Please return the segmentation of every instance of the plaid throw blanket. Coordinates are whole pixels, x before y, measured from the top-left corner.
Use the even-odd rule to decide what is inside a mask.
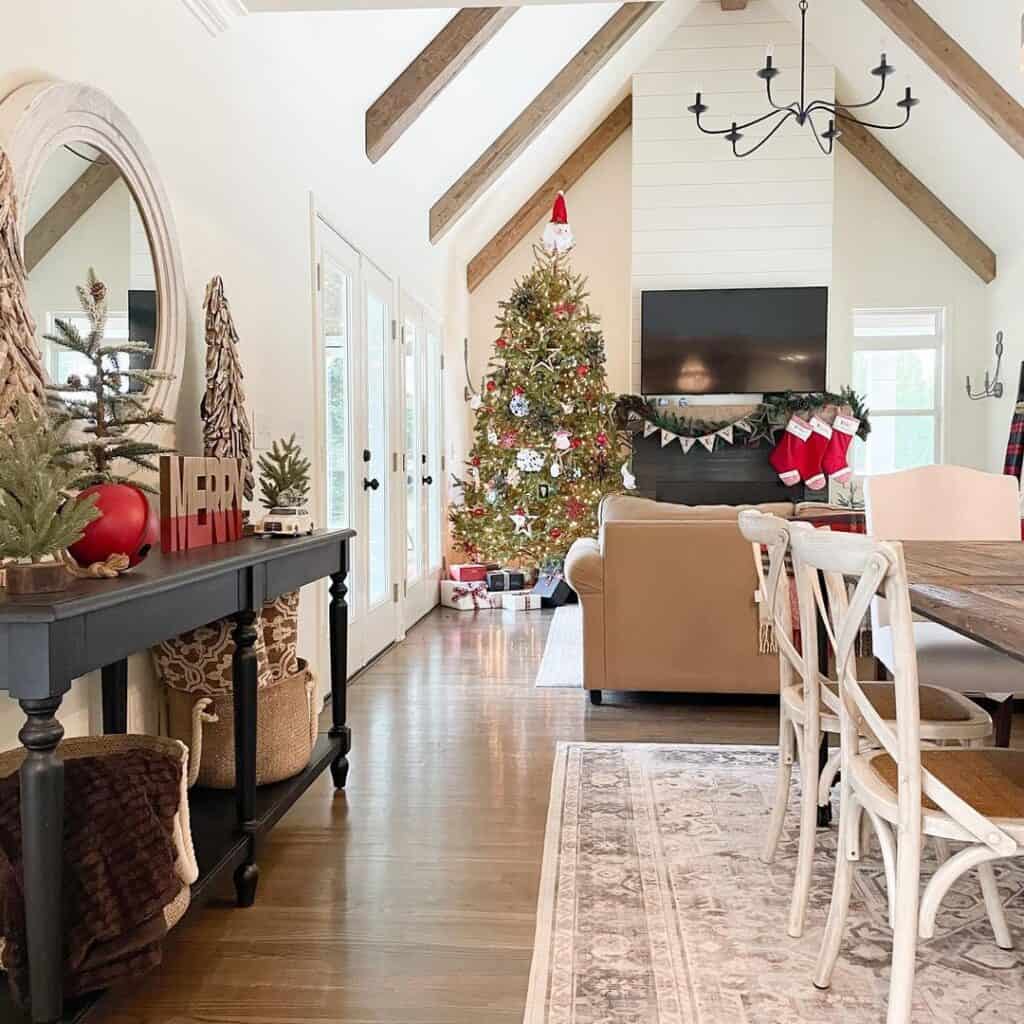
[[[1004,474],[1013,476],[1020,480],[1024,466],[1024,402],[1018,402],[1015,407],[1011,422],[1004,463]]]

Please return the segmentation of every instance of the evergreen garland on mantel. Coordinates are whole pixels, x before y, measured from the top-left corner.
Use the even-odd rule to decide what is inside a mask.
[[[681,417],[673,413],[661,411],[640,395],[621,395],[615,405],[616,420],[624,429],[630,421],[646,422],[683,438],[697,438],[707,436],[740,422],[746,422],[752,428],[746,444],[752,447],[765,440],[774,445],[776,434],[782,430],[793,414],[808,414],[823,407],[832,405],[850,408],[852,416],[861,422],[857,436],[865,441],[870,433],[870,411],[866,406],[863,398],[851,388],[843,388],[839,394],[828,392],[804,393],[787,392],[769,395],[747,415],[724,420],[709,420],[693,417]]]

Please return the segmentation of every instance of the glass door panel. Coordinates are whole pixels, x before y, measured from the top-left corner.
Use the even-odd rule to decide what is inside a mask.
[[[327,524],[329,529],[348,528],[351,522],[349,474],[351,422],[350,388],[351,302],[353,284],[351,275],[330,253],[324,253],[322,259],[322,335],[325,362],[326,474]]]
[[[368,583],[370,608],[390,599],[390,541],[389,532],[390,478],[388,470],[389,433],[388,428],[389,395],[388,374],[391,315],[389,298],[378,286],[368,282],[366,290],[367,347],[366,352],[367,378],[367,461],[364,454],[368,501],[367,519],[369,576]]]
[[[420,337],[416,322],[407,317],[404,322],[404,329],[405,438],[407,587],[419,579],[422,569],[422,534],[420,512],[421,468],[420,450],[421,422],[419,402],[421,393],[419,367]]]
[[[443,477],[441,469],[442,439],[442,399],[441,341],[439,332],[428,325],[427,330],[426,361],[427,383],[426,438],[425,451],[426,463],[424,480],[427,506],[428,567],[431,571],[440,567],[442,559],[442,499]]]

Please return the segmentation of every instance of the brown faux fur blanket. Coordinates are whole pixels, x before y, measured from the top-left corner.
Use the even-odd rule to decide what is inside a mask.
[[[145,972],[160,962],[162,941],[167,929],[162,910],[180,893],[181,883],[174,870],[173,822],[180,800],[181,762],[174,756],[138,749],[122,753],[66,760],[64,767],[64,860],[62,894],[64,934],[64,993],[71,998]],[[0,921],[5,941],[2,959],[16,999],[24,1005],[29,995],[23,884],[19,778],[17,773],[0,780]]]

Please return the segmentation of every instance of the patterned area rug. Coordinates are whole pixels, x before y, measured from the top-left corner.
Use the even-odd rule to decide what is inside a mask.
[[[884,1019],[891,945],[886,919],[884,878],[876,847],[859,868],[844,948],[829,992],[820,992],[810,983],[830,898],[836,829],[821,832],[812,899],[804,938],[791,940],[784,931],[796,853],[796,814],[789,819],[775,864],[763,865],[758,858],[771,801],[776,752],[766,748],[572,743],[560,745],[553,779],[526,1024],[877,1024]],[[967,875],[947,897],[939,917],[936,938],[919,946],[914,1021],[932,1024],[991,1024],[1021,1020],[1024,1013],[1024,953],[999,951],[991,935],[975,875]],[[1024,862],[996,865],[997,878],[1015,940],[1024,948]]]
[[[583,688],[582,609],[580,603],[562,605],[556,608],[550,625],[545,648],[535,683],[539,687],[556,687]]]

